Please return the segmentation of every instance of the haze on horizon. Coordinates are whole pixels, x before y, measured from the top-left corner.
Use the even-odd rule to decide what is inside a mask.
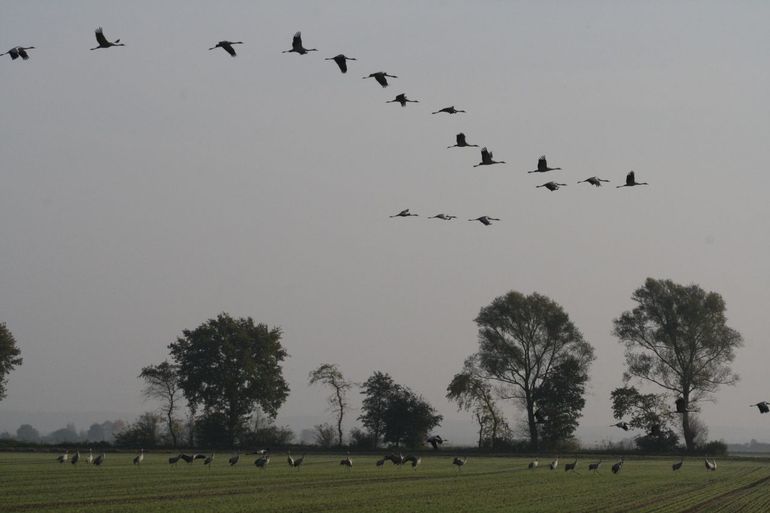
[[[631,306],[630,295],[649,276],[700,285],[725,297],[729,321],[746,339],[732,367],[742,376],[738,386],[722,388],[701,413],[714,439],[770,441],[769,421],[747,405],[768,398],[765,348],[770,300],[770,204],[767,200],[770,125],[768,4],[703,2],[323,2],[161,2],[4,2],[0,22],[0,47],[34,45],[29,62],[0,59],[3,100],[0,104],[0,314],[19,342],[25,364],[10,374],[7,398],[0,403],[0,430],[19,427],[9,412],[141,412],[154,407],[141,399],[140,367],[163,360],[174,337],[223,311],[283,328],[291,393],[278,418],[306,416],[324,420],[323,390],[307,387],[307,372],[322,362],[335,362],[355,382],[381,369],[425,396],[449,420],[468,424],[449,438],[474,441],[474,422],[444,399],[446,385],[477,346],[475,318],[480,308],[509,290],[543,293],[560,303],[596,350],[582,426],[606,426],[612,421],[608,392],[622,383],[623,347],[610,335],[612,319]],[[460,130],[508,164],[475,169],[477,149],[446,149]],[[126,47],[90,52],[97,26]],[[297,29],[317,54],[282,54]],[[360,77],[381,69],[398,76],[386,90]],[[241,40],[237,58],[206,49],[222,39]],[[564,171],[528,176],[542,153]],[[615,190],[631,168],[650,187]],[[324,58],[340,53],[355,57],[346,76]],[[421,101],[404,109],[384,102],[402,92]],[[600,189],[574,183],[593,175],[613,180]],[[503,219],[489,228],[465,220],[483,214]],[[449,117],[429,113],[450,104],[469,112]],[[555,179],[569,186],[552,193],[534,186]],[[392,220],[387,217],[407,207],[422,217]],[[424,219],[441,211],[460,216],[451,222]],[[609,426],[597,432],[608,439],[626,437]],[[517,417],[512,405],[502,405],[513,425]]]

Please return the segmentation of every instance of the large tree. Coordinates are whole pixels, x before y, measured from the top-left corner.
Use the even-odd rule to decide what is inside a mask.
[[[223,313],[192,330],[184,330],[182,336],[169,346],[171,355],[178,368],[179,384],[188,403],[202,407],[203,415],[223,420],[223,441],[232,446],[244,428],[247,419],[257,407],[273,419],[288,395],[289,388],[283,376],[281,364],[288,355],[281,344],[281,329],[255,323],[251,318],[235,318]]]
[[[347,396],[347,392],[352,388],[352,383],[346,380],[338,368],[336,364],[323,364],[309,373],[309,384],[312,385],[318,383],[324,384],[330,388],[332,392],[328,399],[331,409],[336,414],[337,432],[337,444],[340,448],[343,443],[343,432],[342,425],[345,412],[348,407]]]
[[[179,383],[178,367],[166,361],[159,364],[147,366],[142,369],[138,377],[146,382],[143,390],[143,394],[146,398],[158,400],[162,403],[161,409],[164,416],[168,432],[172,442],[172,446],[176,447],[178,442],[177,437],[177,422],[174,416],[182,395]]]
[[[638,448],[645,451],[664,452],[675,450],[679,439],[669,425],[670,413],[670,408],[666,403],[664,395],[648,393],[644,394],[632,386],[625,386],[616,389],[611,392],[613,415],[616,420],[626,420],[631,428],[644,430],[646,434],[635,437],[635,442]]]
[[[594,358],[592,346],[586,341],[560,305],[547,297],[537,293],[526,295],[512,291],[505,295],[494,299],[490,305],[483,307],[475,321],[479,329],[479,339],[478,364],[484,378],[494,380],[500,385],[503,397],[515,400],[524,406],[532,449],[537,450],[539,441],[538,424],[535,414],[538,408],[536,403],[538,390],[560,364],[569,359],[574,360],[585,375]]]
[[[361,414],[358,418],[371,435],[373,448],[377,448],[383,435],[385,424],[385,413],[390,395],[394,391],[397,386],[390,375],[376,370],[361,386],[361,392],[364,396],[361,409]]]
[[[588,379],[587,367],[574,357],[567,357],[553,367],[551,371],[535,392],[537,411],[536,420],[541,424],[540,435],[543,441],[552,447],[558,446],[559,442],[572,439],[578,426],[578,422],[585,404],[585,390]]]
[[[627,382],[634,378],[656,384],[682,400],[682,431],[688,451],[695,450],[695,434],[691,427],[690,413],[697,408],[697,403],[712,394],[722,385],[733,385],[739,380],[729,365],[735,357],[735,350],[743,344],[741,334],[726,325],[725,302],[719,294],[705,291],[697,285],[679,285],[670,280],[656,280],[649,277],[643,286],[633,292],[632,299],[638,305],[614,320],[614,335],[625,345],[627,370],[623,378]]]
[[[431,405],[421,397],[405,386],[397,385],[388,396],[383,418],[384,422],[383,438],[385,442],[389,442],[398,447],[404,446],[415,448],[423,445],[429,432],[441,423],[443,416],[439,415]]]
[[[457,403],[458,409],[471,412],[479,426],[479,438],[478,443],[479,447],[483,447],[485,439],[489,439],[491,447],[493,450],[501,428],[506,426],[505,420],[496,403],[494,391],[490,381],[482,378],[476,362],[476,358],[472,356],[466,359],[462,370],[454,376],[447,388],[446,398]]]
[[[16,367],[22,364],[21,352],[16,345],[16,341],[12,333],[7,327],[5,323],[0,323],[0,401],[6,396],[6,385],[9,373]]]

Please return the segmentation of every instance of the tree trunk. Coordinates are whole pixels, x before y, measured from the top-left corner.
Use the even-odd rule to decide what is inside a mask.
[[[177,436],[174,427],[173,414],[173,410],[169,409],[167,413],[168,430],[172,440],[172,447],[175,448],[177,447]]]
[[[538,436],[536,420],[534,414],[534,402],[532,399],[531,395],[528,390],[525,394],[526,405],[531,446],[532,450],[537,451],[538,449]]]
[[[483,445],[483,424],[482,419],[478,413],[476,414],[475,414],[478,424],[479,422],[478,441],[478,447],[481,449]]]
[[[340,388],[335,387],[338,403],[339,413],[337,425],[338,435],[338,447],[342,447],[343,443],[343,432],[342,427],[344,412],[344,402],[342,397]]]
[[[695,448],[694,434],[691,429],[690,423],[689,410],[689,394],[685,394],[687,395],[683,395],[684,401],[684,413],[682,413],[682,427],[683,433],[685,440],[686,448],[688,452],[694,452]]]

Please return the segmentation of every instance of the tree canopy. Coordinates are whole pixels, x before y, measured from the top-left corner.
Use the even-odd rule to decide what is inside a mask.
[[[0,400],[6,397],[6,386],[8,378],[8,374],[16,367],[22,365],[21,350],[17,347],[15,338],[11,332],[7,327],[5,323],[0,323]]]
[[[665,452],[674,450],[678,443],[679,438],[669,425],[670,414],[664,396],[650,393],[644,394],[631,385],[612,390],[611,394],[612,406],[614,418],[618,420],[626,420],[631,428],[644,430],[645,434],[635,438],[635,442],[638,448],[646,451]]]
[[[729,366],[735,356],[735,350],[742,345],[742,337],[737,331],[727,326],[725,313],[726,307],[723,298],[715,292],[707,292],[697,285],[679,285],[670,280],[656,280],[649,277],[643,286],[634,291],[632,298],[637,305],[614,320],[614,334],[625,346],[626,372],[623,379],[627,382],[634,378],[655,384],[682,400],[682,430],[688,451],[695,450],[695,434],[690,424],[690,412],[697,410],[697,403],[717,390],[719,386],[736,384],[738,377]]]
[[[385,421],[385,414],[391,392],[395,389],[396,385],[392,378],[389,374],[378,371],[375,371],[361,386],[361,393],[364,397],[361,409],[361,414],[358,418],[371,435],[373,446],[375,448],[379,445],[384,431]]]
[[[161,408],[165,417],[166,427],[174,448],[178,445],[176,420],[174,417],[182,392],[179,386],[178,366],[165,361],[159,364],[147,366],[142,369],[138,377],[146,382],[142,393],[146,398],[158,400],[162,402]]]
[[[537,409],[536,421],[540,416],[541,429],[540,433],[543,441],[550,446],[556,448],[562,441],[572,439],[578,426],[578,422],[585,404],[585,390],[588,379],[587,369],[580,361],[572,357],[567,357],[553,367],[551,371],[542,382],[535,392],[535,398]]]
[[[337,418],[337,445],[341,447],[343,443],[343,430],[342,425],[345,412],[348,408],[347,393],[352,387],[352,383],[346,380],[338,368],[336,364],[323,364],[309,373],[309,385],[321,383],[331,388],[332,392],[328,399],[330,405]]]

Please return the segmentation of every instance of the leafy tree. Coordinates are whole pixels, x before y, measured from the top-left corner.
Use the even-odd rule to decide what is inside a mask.
[[[288,356],[281,344],[281,330],[277,328],[270,329],[264,324],[255,324],[251,318],[235,318],[223,313],[192,330],[183,330],[183,336],[169,346],[171,355],[178,367],[179,384],[189,404],[202,406],[205,417],[224,418],[221,436],[230,446],[234,445],[239,434],[243,432],[247,418],[257,407],[271,417],[275,416],[288,395],[289,388],[283,377],[281,363]]]
[[[40,433],[34,427],[29,424],[23,424],[17,429],[16,434],[16,439],[20,441],[36,443],[40,442]]]
[[[718,293],[705,291],[697,285],[682,286],[671,281],[648,278],[643,286],[636,290],[631,297],[638,305],[614,320],[614,335],[625,345],[627,370],[623,378],[627,382],[633,378],[653,383],[682,399],[685,411],[682,415],[682,430],[688,451],[695,450],[695,434],[691,425],[691,411],[696,411],[698,401],[708,397],[722,385],[732,385],[738,381],[738,376],[732,372],[729,364],[733,361],[736,349],[742,345],[742,337],[737,331],[727,326],[724,301]]]
[[[587,368],[581,361],[573,357],[565,357],[562,361],[554,365],[539,387],[535,390],[535,398],[538,416],[542,418],[540,433],[543,441],[553,447],[563,441],[574,437],[574,433],[578,426],[578,420],[582,415],[582,410],[585,405],[585,390],[588,379]]]
[[[407,387],[397,385],[388,395],[383,417],[384,423],[383,438],[385,442],[389,442],[399,447],[403,445],[410,447],[420,447],[424,442],[429,431],[439,425],[443,419],[430,404]]]
[[[54,431],[44,438],[52,443],[74,443],[79,441],[79,437],[76,429],[74,423],[68,423],[65,428],[61,428]]]
[[[489,438],[490,446],[494,449],[499,430],[506,422],[496,403],[494,393],[490,382],[481,377],[474,357],[469,357],[465,362],[462,371],[454,376],[447,389],[446,399],[456,402],[459,410],[471,411],[479,426],[479,434],[478,446],[482,447],[485,439]]]
[[[631,428],[644,430],[646,434],[636,438],[635,442],[638,448],[644,451],[659,452],[667,452],[675,450],[678,444],[679,438],[669,425],[669,413],[664,396],[656,394],[642,394],[634,386],[625,386],[611,391],[611,398],[614,418],[618,420],[626,419]]]
[[[295,436],[291,429],[287,426],[277,426],[272,419],[266,416],[261,412],[258,409],[253,417],[253,428],[243,435],[242,446],[247,447],[263,447],[284,446],[292,442]]]
[[[348,406],[347,397],[347,393],[352,387],[352,383],[346,380],[338,368],[336,364],[323,364],[309,373],[309,385],[321,383],[331,388],[333,393],[327,398],[330,405],[337,418],[337,444],[340,448],[343,443],[343,432],[342,427],[344,414]]]
[[[7,327],[5,323],[0,323],[0,401],[6,396],[6,386],[9,373],[16,367],[22,364],[21,352],[17,346],[16,341],[12,333]]]
[[[385,424],[385,414],[389,398],[397,386],[389,374],[376,371],[361,386],[361,392],[364,396],[361,409],[361,414],[358,418],[371,435],[372,443],[372,448],[377,448],[384,432]]]
[[[103,425],[98,423],[93,423],[89,428],[87,432],[86,437],[87,441],[92,442],[101,442],[105,440],[105,431]]]
[[[316,425],[314,427],[314,435],[315,443],[319,446],[323,448],[330,448],[334,445],[335,433],[335,428],[331,425],[327,423]]]
[[[475,321],[479,328],[479,350],[476,356],[482,377],[500,383],[503,397],[515,400],[524,406],[531,447],[537,450],[539,436],[535,414],[537,407],[537,392],[551,375],[555,368],[567,360],[574,360],[585,375],[594,358],[592,346],[584,340],[582,335],[570,320],[566,312],[554,301],[537,293],[526,296],[512,290],[505,295],[494,299],[490,305],[483,307]]]
[[[174,415],[182,396],[182,392],[179,386],[178,366],[170,364],[167,360],[157,365],[152,365],[143,367],[138,377],[146,382],[143,392],[144,398],[160,400],[162,403],[161,409],[166,419],[166,428],[171,439],[173,448],[177,446],[177,428]]]
[[[115,444],[122,447],[143,448],[152,448],[158,445],[161,420],[159,416],[153,412],[145,412],[132,424],[119,433],[115,434]]]

